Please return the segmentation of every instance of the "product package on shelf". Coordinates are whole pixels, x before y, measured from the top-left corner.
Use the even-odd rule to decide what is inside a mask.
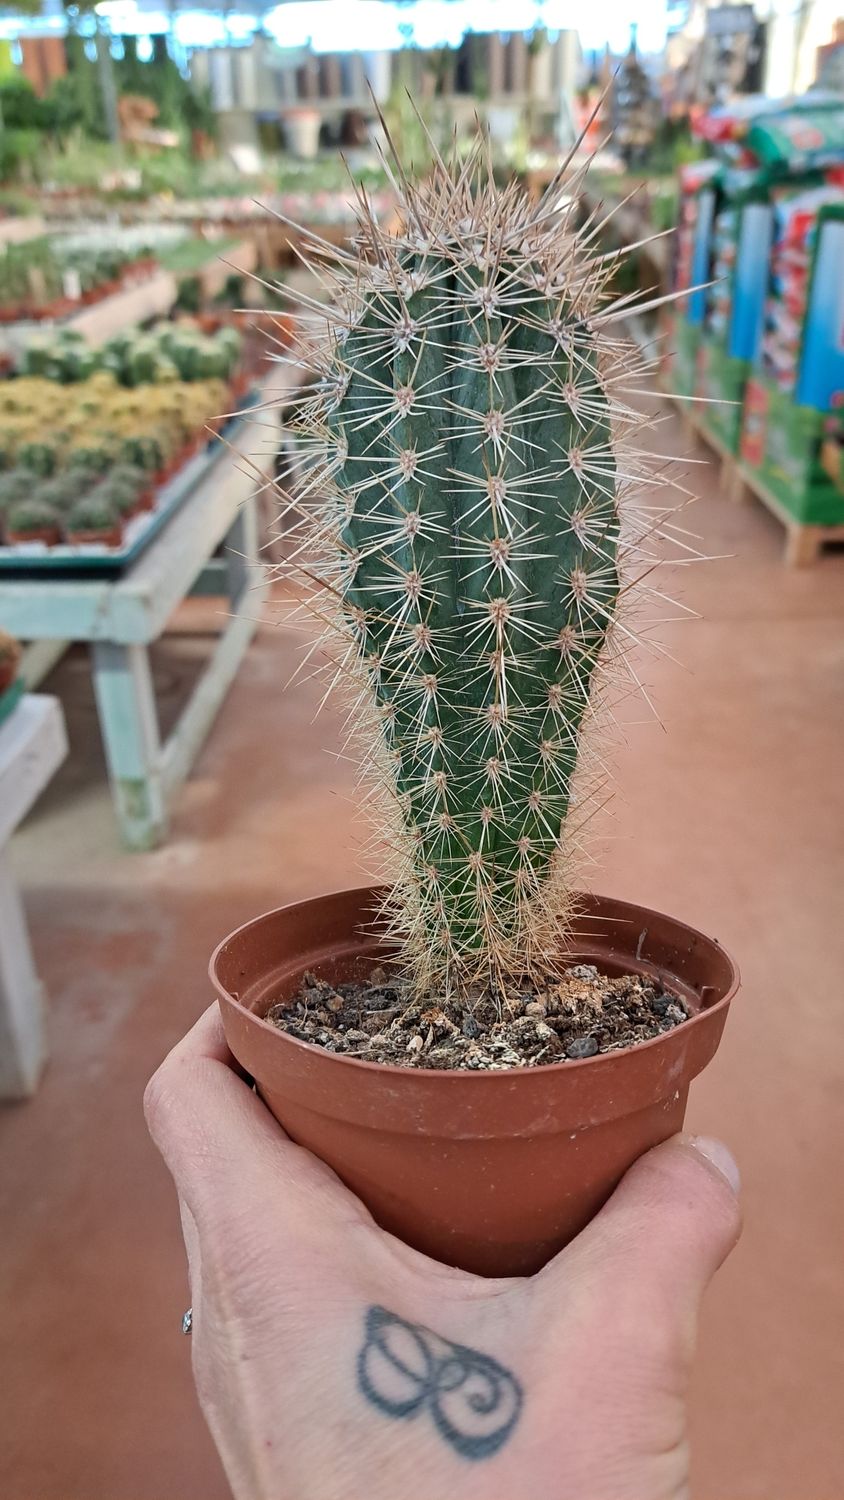
[[[701,424],[733,452],[737,450],[741,425],[741,404],[750,367],[761,335],[762,315],[770,249],[771,215],[767,185],[758,172],[745,169],[724,172],[714,220],[709,284],[703,295],[704,312],[702,333],[697,355],[695,393],[703,398],[699,415]]]
[[[667,385],[678,396],[691,396],[695,383],[696,359],[704,308],[701,286],[706,279],[711,256],[711,240],[719,165],[713,159],[681,168],[679,184],[679,223],[674,239],[671,290],[687,292],[666,311],[663,328],[665,335],[664,371]]]
[[[806,190],[781,190],[774,198],[774,240],[771,259],[771,274],[764,309],[764,327],[761,351],[761,369],[781,390],[792,395],[796,390],[807,307],[811,267],[822,209],[843,204],[844,190],[835,184],[826,183]],[[833,284],[837,273],[833,268]]]
[[[773,259],[774,273],[765,312],[765,332],[757,365],[748,384],[742,425],[741,458],[754,468],[782,505],[796,519],[807,524],[836,525],[844,524],[844,491],[840,458],[844,429],[844,189],[833,181],[809,192],[785,196],[777,203],[777,235]]]
[[[815,95],[796,100],[749,99],[713,112],[697,124],[699,133],[714,144],[720,167],[711,177],[711,225],[706,244],[700,235],[693,278],[699,289],[688,297],[688,318],[699,326],[693,392],[702,401],[695,414],[701,426],[730,453],[744,445],[742,407],[751,375],[802,405],[828,411],[839,378],[831,347],[840,339],[841,319],[836,326],[830,282],[842,283],[841,269],[824,272],[816,285],[826,287],[827,317],[806,325],[806,314],[817,224],[839,196],[844,158],[844,107],[839,96]],[[762,399],[758,388],[751,403],[748,426],[758,432]],[[817,422],[790,420],[785,425],[794,440]],[[798,388],[798,370],[804,371],[802,388]],[[807,347],[813,351],[809,360],[802,359]]]

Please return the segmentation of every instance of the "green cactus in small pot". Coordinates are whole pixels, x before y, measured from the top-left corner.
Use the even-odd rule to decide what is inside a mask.
[[[220,942],[211,964],[229,1048],[283,1128],[336,1172],[383,1228],[424,1254],[484,1276],[529,1276],[581,1231],[641,1152],[681,1130],[689,1083],[714,1054],[738,980],[734,965],[715,941],[664,914],[579,889],[577,848],[600,791],[615,682],[637,681],[630,599],[636,590],[665,619],[664,593],[653,580],[674,501],[660,505],[667,463],[649,461],[640,434],[655,418],[640,411],[646,360],[618,326],[629,307],[610,285],[618,253],[601,251],[595,218],[579,228],[581,171],[564,166],[542,202],[530,203],[515,184],[499,190],[480,149],[449,169],[438,158],[421,187],[401,179],[401,228],[386,233],[361,203],[355,253],[311,238],[310,260],[323,260],[330,303],[309,296],[294,367],[309,360],[315,374],[292,420],[293,466],[283,536],[293,613],[310,608],[320,628],[305,640],[308,665],[327,655],[329,683],[348,697],[350,750],[359,752],[380,882],[265,912]],[[610,1029],[610,1012],[624,989],[637,1019],[623,1035]]]
[[[104,542],[110,545],[119,545],[122,528],[122,518],[115,500],[108,492],[107,483],[103,483],[91,496],[78,502],[69,512],[66,521],[66,531],[71,542]]]
[[[31,497],[33,493],[34,482],[32,473],[23,469],[16,468],[4,471],[0,476],[0,521],[6,515],[12,506]]]
[[[103,483],[103,488],[110,500],[124,518],[132,515],[140,506],[142,498],[149,484],[148,476],[143,469],[135,465],[122,463],[114,466]]]
[[[54,545],[60,540],[61,528],[59,514],[53,507],[34,497],[19,501],[9,507],[6,519],[6,531],[8,539],[13,542],[20,542],[32,540],[42,541],[49,545]]]

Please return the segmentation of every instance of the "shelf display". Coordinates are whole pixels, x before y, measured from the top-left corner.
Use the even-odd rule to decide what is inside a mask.
[[[253,375],[242,363],[242,338],[236,328],[226,325],[206,334],[193,321],[165,322],[146,332],[133,330],[93,351],[69,331],[31,341],[22,360],[26,374],[0,382],[0,569],[26,561],[118,552],[128,544],[134,552],[161,507],[161,498],[173,502],[172,481],[203,451],[230,411],[242,401]]]
[[[145,245],[132,250],[92,241],[82,244],[57,237],[33,239],[24,243],[8,245],[0,259],[0,322],[11,323],[27,320],[37,321],[60,318],[106,297],[123,287],[144,279],[156,270],[156,261]]]
[[[841,279],[831,260],[815,284],[825,289],[826,314],[807,321],[807,299],[815,229],[822,211],[832,217],[844,198],[844,106],[832,96],[810,96],[784,105],[758,98],[713,112],[698,123],[698,133],[714,143],[718,156],[681,173],[680,225],[673,269],[674,289],[690,291],[679,299],[668,330],[677,354],[666,375],[680,395],[700,397],[699,425],[729,453],[757,454],[762,413],[773,409],[765,397],[768,386],[815,413],[826,410],[840,383],[831,346],[840,345],[842,320],[830,302]],[[800,452],[811,428],[811,472],[818,472],[818,446],[825,425],[805,416],[796,421],[774,402],[778,442]],[[801,494],[808,480],[803,465],[789,470]],[[808,347],[803,385],[798,387],[798,363]]]
[[[748,382],[742,419],[741,458],[759,472],[784,508],[799,521],[822,525],[837,525],[844,521],[844,495],[840,481],[840,466],[832,462],[844,441],[844,253],[844,188],[828,184],[813,191],[785,198],[777,206],[777,236],[773,256],[770,289],[765,308],[765,330],[754,371]]]

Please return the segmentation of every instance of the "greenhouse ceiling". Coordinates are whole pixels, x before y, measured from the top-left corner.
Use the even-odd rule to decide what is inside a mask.
[[[549,32],[577,29],[584,47],[598,47],[607,42],[618,50],[628,41],[630,12],[625,0],[593,0],[586,15],[577,0],[289,0],[280,4],[247,3],[243,8],[165,4],[158,0],[101,0],[92,13],[66,11],[60,0],[45,0],[40,16],[5,14],[0,18],[0,36],[7,39],[66,34],[69,20],[83,34],[94,32],[98,23],[114,34],[144,36],[171,33],[181,46],[189,48],[246,44],[258,33],[270,36],[283,48],[311,47],[315,52],[396,50],[408,46],[427,48],[458,45],[469,32],[530,32],[543,25]],[[640,44],[647,50],[662,47],[665,37],[665,0],[642,0],[637,9]]]

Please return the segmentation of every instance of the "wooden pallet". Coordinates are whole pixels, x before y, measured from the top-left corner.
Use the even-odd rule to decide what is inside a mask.
[[[775,515],[786,530],[784,561],[788,567],[808,566],[817,561],[825,544],[844,541],[844,525],[819,525],[797,521],[754,468],[745,463],[702,423],[693,403],[667,392],[678,409],[685,429],[711,449],[721,459],[721,480],[726,494],[734,502],[742,502],[749,491]]]

